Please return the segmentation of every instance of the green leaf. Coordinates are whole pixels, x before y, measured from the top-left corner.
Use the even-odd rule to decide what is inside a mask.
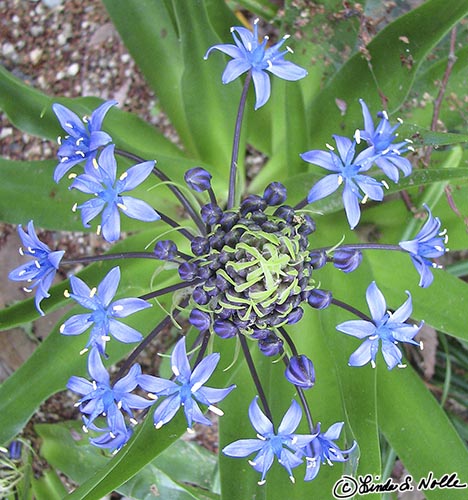
[[[384,435],[414,479],[417,484],[421,478],[427,478],[431,471],[435,478],[440,478],[445,474],[457,473],[461,483],[468,483],[468,451],[444,412],[416,373],[410,367],[400,370],[387,371],[381,364],[378,368],[377,380],[379,421]],[[428,500],[443,498],[449,500],[466,499],[466,489],[436,489],[432,490],[428,489],[422,492]],[[433,459],[437,454],[437,460]]]

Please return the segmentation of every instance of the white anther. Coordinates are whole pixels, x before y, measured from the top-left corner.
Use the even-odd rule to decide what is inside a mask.
[[[35,266],[39,269],[41,268],[39,261],[35,260],[34,262]]]
[[[256,466],[256,462],[252,461],[253,460],[248,460],[249,466],[250,464],[253,468],[254,467]]]
[[[84,139],[85,138],[81,137],[77,139],[75,143],[78,147],[80,144]]]
[[[369,197],[366,193],[361,202],[363,204],[364,204],[368,201]]]
[[[251,42],[248,42],[247,44],[247,48],[250,53],[252,50],[252,46]]]
[[[76,212],[77,210],[78,204],[76,203],[75,202],[71,209],[73,211],[71,212]]]
[[[153,400],[157,400],[158,398],[159,397],[155,394],[151,393],[147,393],[148,398],[152,399]]]
[[[367,338],[372,341],[378,339],[378,335],[376,334],[374,335],[372,335]]]
[[[191,435],[195,434],[195,431],[191,428],[187,427],[186,429],[187,433],[191,434]]]
[[[33,247],[28,246],[27,249],[31,254],[35,254],[35,250],[33,249],[31,248]]]
[[[292,476],[289,476],[290,481],[294,484],[295,483],[295,479],[294,476],[290,475]]]
[[[438,251],[443,252],[444,250],[444,248],[438,245],[437,244],[434,248]]]
[[[408,367],[407,366],[406,364],[398,364],[397,367],[401,369],[404,368]]]
[[[88,352],[89,349],[87,348],[82,349],[79,353],[81,355],[83,355]]]
[[[223,416],[224,414],[224,412],[220,409],[212,405],[211,404],[208,408],[210,411],[219,416]]]
[[[94,297],[95,293],[96,295],[97,289],[98,288],[94,287],[90,290],[89,297],[90,295],[90,298]]]
[[[98,225],[96,230],[96,234],[99,235],[100,235],[101,231],[101,225]]]
[[[96,381],[93,380],[92,383],[93,389],[95,390],[97,389],[97,385]]]
[[[292,48],[288,46],[286,46],[286,49],[289,53],[294,54],[294,52]]]
[[[63,293],[63,295],[67,298],[71,297],[70,296],[70,294],[68,290],[66,289]]]
[[[65,126],[73,129],[73,125],[71,123],[67,122],[66,121]]]
[[[259,18],[256,18],[253,22],[254,25],[258,24],[259,20]]]
[[[123,172],[119,178],[120,180],[124,180],[128,175],[128,172],[124,172],[124,174]]]
[[[65,156],[63,156],[60,160],[61,163],[65,162],[69,160],[69,157]]]
[[[72,172],[72,174],[71,172],[68,176],[68,179],[73,179],[77,177],[77,174]]]
[[[112,309],[117,312],[122,311],[124,308],[124,306],[122,305],[114,305]]]
[[[122,407],[122,401],[118,401],[117,406],[118,409],[120,410]]]
[[[290,34],[286,34],[283,36],[283,40],[285,40],[289,39],[291,35]]]
[[[424,348],[424,346],[423,341],[420,341],[419,344],[420,350],[423,350]]]
[[[165,423],[161,420],[156,424],[155,425],[155,429],[157,430],[161,428],[164,424]]]
[[[88,428],[84,425],[83,424],[82,429],[84,433],[88,433]]]
[[[127,209],[126,205],[125,205],[122,203],[117,203],[117,206],[124,211],[128,210]]]
[[[138,425],[138,421],[134,418],[133,417],[129,419],[130,423],[134,425]]]
[[[27,293],[31,293],[32,291],[33,290],[26,287],[23,287],[23,290]]]
[[[256,483],[260,486],[264,485],[266,482],[265,478],[264,480],[259,481]]]
[[[22,275],[26,274],[26,270],[22,269],[24,270],[22,270],[17,274],[20,276],[24,276]]]
[[[399,117],[398,116],[397,121],[401,124],[403,124],[403,120]]]
[[[171,367],[172,371],[177,378],[180,374],[180,372],[177,366],[173,365]]]
[[[90,118],[86,115],[84,115],[82,119],[82,120],[84,123],[88,123],[89,119]]]
[[[263,436],[257,433],[256,435],[259,440],[266,441],[266,438]]]
[[[386,111],[384,109],[382,112],[383,117],[387,120],[388,120],[388,115]]]
[[[343,182],[343,177],[340,175],[339,175],[337,180],[338,182],[338,186],[340,186]]]
[[[21,256],[24,256],[24,251],[22,247],[19,247],[18,251]]]
[[[92,162],[93,166],[95,169],[99,169],[99,165],[96,159],[97,158],[93,158]]]
[[[83,151],[79,150],[77,150],[76,152],[75,150],[75,155],[79,155],[83,157],[83,158],[85,157],[85,153]]]
[[[357,144],[360,144],[361,140],[360,130],[358,129],[356,129],[354,136],[355,139]]]
[[[103,335],[102,337],[101,335],[101,339],[105,342],[107,342],[111,340],[111,337],[107,335]]]
[[[61,136],[58,136],[57,138],[57,142],[60,146],[62,142],[62,140]]]
[[[410,151],[414,152],[415,151],[414,147],[410,146],[409,146],[406,148]]]
[[[381,182],[383,186],[387,189],[389,189],[389,187],[388,183],[384,180],[381,181]]]
[[[62,334],[64,332],[65,328],[65,324],[62,324],[59,329],[59,332]]]
[[[191,391],[193,393],[194,393],[200,389],[202,387],[203,383],[201,382],[197,382],[192,386]]]
[[[291,439],[291,444],[294,445],[295,445],[298,439],[297,436],[294,436],[292,440]]]
[[[328,143],[326,143],[326,147],[331,151],[334,151],[335,148],[331,145]]]
[[[411,144],[414,142],[410,139],[406,138],[404,141],[410,144]]]
[[[371,364],[372,368],[376,369],[374,368],[376,368],[376,364],[374,360],[371,360]]]

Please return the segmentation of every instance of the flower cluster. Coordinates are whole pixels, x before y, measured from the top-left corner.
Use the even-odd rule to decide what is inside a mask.
[[[318,271],[329,263],[343,273],[353,273],[363,260],[363,251],[400,251],[409,255],[420,276],[420,286],[428,287],[433,279],[431,269],[446,250],[440,222],[425,205],[428,219],[414,239],[394,245],[361,243],[312,248],[316,224],[303,207],[333,193],[343,184],[343,204],[352,230],[360,221],[360,203],[383,200],[385,183],[372,177],[368,171],[375,165],[394,182],[411,173],[411,163],[401,155],[411,149],[407,141],[396,142],[398,124],[392,126],[385,112],[379,113],[380,122],[375,126],[366,104],[361,100],[365,128],[357,130],[353,139],[334,135],[337,152],[312,150],[301,155],[304,160],[331,172],[310,188],[307,198],[294,206],[286,204],[287,192],[283,183],[271,182],[261,195],[249,194],[235,207],[237,164],[232,160],[227,204],[218,199],[211,186],[211,173],[198,166],[185,172],[185,181],[201,205],[199,211],[185,193],[151,162],[115,148],[111,135],[101,130],[106,113],[118,103],[110,100],[97,108],[88,119],[83,120],[59,103],[52,107],[67,135],[60,143],[54,179],[58,181],[74,167],[84,163],[81,173],[70,173],[71,189],[93,196],[75,207],[87,229],[94,218],[102,216],[97,232],[110,243],[120,239],[120,214],[149,223],[166,223],[183,238],[183,247],[170,239],[158,239],[150,252],[124,252],[66,260],[63,251],[53,251],[37,238],[32,220],[26,230],[18,229],[23,245],[21,253],[33,259],[9,273],[13,281],[27,281],[30,291],[36,290],[36,308],[43,314],[40,304],[47,296],[57,270],[63,266],[118,259],[121,264],[110,269],[98,285],[91,288],[80,277],[71,275],[65,296],[86,311],[71,315],[60,327],[60,333],[69,337],[91,332],[81,354],[88,353],[87,366],[90,380],[73,375],[66,386],[80,396],[77,404],[83,416],[85,430],[93,432],[90,443],[116,453],[132,437],[132,427],[150,410],[156,430],[170,422],[182,406],[189,431],[195,423],[210,425],[211,421],[203,413],[205,407],[219,416],[224,413],[216,406],[236,387],[216,388],[204,386],[218,367],[220,353],[210,353],[213,338],[234,339],[244,357],[258,395],[249,405],[248,416],[258,438],[238,440],[222,448],[224,455],[241,458],[256,454],[249,463],[261,474],[259,484],[263,484],[275,457],[294,482],[293,469],[305,463],[305,481],[314,480],[322,464],[347,461],[357,443],[344,450],[337,444],[344,422],[336,422],[322,433],[320,424],[314,424],[305,391],[312,390],[320,381],[309,355],[299,352],[286,327],[300,321],[307,306],[318,311],[337,306],[360,318],[337,324],[336,330],[364,341],[349,359],[349,366],[376,365],[379,349],[389,370],[403,365],[398,343],[423,346],[414,339],[423,324],[411,324],[412,305],[410,293],[404,304],[393,312],[387,309],[386,300],[374,281],[368,286],[366,294],[370,317],[336,297],[320,283]],[[253,33],[242,26],[231,29],[235,43],[211,46],[205,58],[215,49],[232,57],[222,76],[225,84],[247,72],[245,91],[241,98],[235,132],[233,159],[237,158],[239,140],[247,86],[252,78],[256,93],[256,109],[264,105],[270,96],[269,73],[287,80],[300,80],[308,72],[283,58],[289,51],[279,51],[286,38],[268,48],[268,38],[258,41],[258,26],[255,22]],[[138,297],[116,298],[125,260],[138,258],[169,262],[179,281]],[[275,424],[269,402],[248,345],[255,343],[262,354],[284,363],[284,375],[301,404],[294,399],[279,425]],[[132,364],[139,354],[179,314],[185,315],[193,329],[179,339],[171,353],[171,378],[143,373],[140,364]],[[183,227],[158,208],[128,194],[153,175],[164,183],[176,195],[194,224]],[[173,311],[145,335],[121,320],[152,306],[151,299],[175,292]],[[112,339],[127,344],[139,343],[112,381],[102,359],[107,360],[106,345]],[[118,176],[118,156],[138,162]],[[295,433],[304,414],[306,418],[307,433]]]

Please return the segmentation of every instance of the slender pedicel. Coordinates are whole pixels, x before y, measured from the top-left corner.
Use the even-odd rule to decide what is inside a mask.
[[[234,205],[235,201],[236,188],[237,166],[238,157],[240,140],[241,128],[248,90],[251,78],[251,71],[249,71],[246,76],[237,114],[234,136],[230,171],[229,188],[227,205],[227,209],[231,209]]]
[[[352,306],[334,298],[332,298],[331,303],[355,315],[363,320],[370,322],[372,322],[372,319],[368,316]]]

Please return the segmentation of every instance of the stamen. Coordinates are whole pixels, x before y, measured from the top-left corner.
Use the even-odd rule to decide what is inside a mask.
[[[369,197],[366,193],[361,202],[363,204],[364,204],[368,201]]]
[[[388,120],[388,115],[386,111],[384,109],[382,112],[382,116],[387,120]]]
[[[58,136],[57,138],[57,142],[60,146],[62,144],[62,140],[61,136]]]
[[[361,140],[360,130],[358,129],[356,129],[354,136],[355,139],[357,144],[360,144]]]
[[[93,158],[92,162],[93,166],[95,169],[99,169],[99,165],[96,159],[97,158]]]
[[[260,486],[264,485],[266,482],[265,478],[264,480],[259,481],[256,483]]]
[[[21,256],[24,256],[24,251],[22,247],[19,247],[18,251]]]
[[[93,287],[90,292],[89,297],[90,295],[90,298],[94,297],[95,293],[96,295],[97,289],[96,287]]]
[[[119,178],[120,180],[124,180],[127,176],[128,178],[128,172],[124,172],[124,174],[123,172]]]
[[[211,405],[207,408],[215,414],[219,416],[223,416],[224,414],[224,412],[220,409],[212,405]]]
[[[22,270],[19,272],[19,276],[24,276],[22,275],[26,274],[26,270],[22,269],[24,270]]]
[[[270,71],[273,66],[272,62],[269,60],[267,60],[267,65],[269,70],[270,68]]]
[[[59,332],[62,334],[64,332],[65,328],[65,324],[62,324],[59,329]]]
[[[109,435],[113,440],[115,438],[115,434],[110,431],[109,434]]]
[[[259,18],[256,18],[253,23],[254,25],[258,24],[259,20]]]
[[[405,364],[398,364],[397,367],[400,368],[405,368],[408,366]]]
[[[376,369],[374,368],[376,368],[376,364],[374,360],[371,360],[371,364],[372,368]]]
[[[152,399],[153,400],[157,400],[158,398],[159,397],[155,394],[151,393],[147,393],[148,398]]]
[[[232,34],[235,30],[235,27],[230,27],[230,31]]]
[[[161,428],[164,424],[165,423],[161,420],[156,424],[155,425],[155,429],[157,430]]]
[[[73,129],[73,125],[71,123],[67,122],[66,121],[65,126]]]
[[[439,251],[443,252],[444,250],[444,248],[438,245],[437,244],[434,248]]]
[[[291,35],[290,34],[286,34],[283,36],[283,40],[285,40],[289,39]]]
[[[294,54],[294,52],[292,48],[288,46],[286,46],[286,49],[289,53]]]
[[[404,140],[404,141],[410,144],[414,143],[412,142],[414,141],[408,138],[407,138],[405,139]]]
[[[89,432],[87,427],[83,424],[82,429],[84,433],[88,433]]]
[[[369,336],[368,339],[372,341],[377,339],[378,337],[378,336],[376,333],[375,335]]]
[[[96,234],[99,235],[100,235],[101,231],[101,225],[98,225],[96,230]]]
[[[187,433],[192,434],[192,435],[195,434],[195,430],[194,430],[191,428],[187,427],[186,429]]]
[[[63,156],[60,160],[61,163],[65,162],[69,160],[69,157],[65,156]]]
[[[256,435],[259,440],[266,441],[267,439],[263,436],[257,433]]]
[[[73,179],[77,177],[77,174],[72,172],[72,174],[71,172],[68,176],[68,179]]]
[[[85,138],[81,137],[77,139],[75,143],[78,147],[80,144],[84,139]]]
[[[29,246],[27,247],[28,251],[32,254],[35,254],[35,250],[31,249],[33,248]]]
[[[412,146],[408,146],[407,149],[410,151],[414,152],[415,151],[413,147]]]
[[[80,355],[84,355],[87,351],[88,352],[89,349],[87,348],[82,349],[79,353]]]
[[[397,121],[401,124],[403,124],[403,120],[399,117],[398,116]]]
[[[107,342],[111,340],[111,337],[107,335],[103,335],[102,337],[101,335],[101,339],[105,342]]]
[[[120,311],[121,311],[125,308],[124,307],[123,305],[114,305],[112,309],[117,312]]]
[[[252,467],[256,466],[256,462],[252,461],[253,460],[248,460],[249,465],[253,466]]]
[[[178,377],[180,375],[180,371],[179,371],[177,366],[173,365],[171,367],[173,372],[176,377]]]
[[[326,143],[326,147],[331,151],[334,151],[334,147],[328,143]]]
[[[70,298],[70,294],[68,290],[66,289],[63,293],[63,294],[66,298]]]
[[[387,189],[389,189],[389,187],[388,183],[384,180],[381,181],[381,182],[383,186]]]
[[[134,418],[133,417],[129,419],[130,423],[132,423],[134,425],[138,425],[138,421]]]
[[[73,203],[75,204],[73,205],[71,210],[73,211],[71,212],[76,212],[77,210],[78,205],[77,203]]]
[[[423,350],[424,348],[424,346],[423,341],[421,341],[419,342],[420,350]]]
[[[93,389],[96,390],[97,389],[97,385],[96,381],[93,380],[92,385],[93,385]]]
[[[295,483],[295,479],[294,476],[290,475],[292,476],[289,476],[290,481],[294,484]]]
[[[35,266],[39,269],[41,268],[39,261],[35,260],[34,262]]]
[[[86,115],[84,115],[82,119],[84,123],[88,123],[89,121],[89,117]]]
[[[117,206],[124,211],[128,210],[127,209],[126,205],[125,205],[122,203],[117,203]]]
[[[74,154],[82,156],[84,158],[86,156],[84,152],[80,150],[78,150],[74,152],[76,153]]]
[[[249,41],[247,44],[247,48],[250,53],[252,50],[252,45]]]
[[[342,184],[343,182],[343,178],[340,174],[338,177],[338,186]]]
[[[32,291],[33,290],[26,287],[23,287],[23,290],[27,293],[31,293]]]
[[[203,383],[199,382],[197,382],[192,386],[191,391],[193,393],[194,393],[200,389],[202,387]]]
[[[122,407],[122,401],[118,401],[117,406],[118,409],[120,410]]]

